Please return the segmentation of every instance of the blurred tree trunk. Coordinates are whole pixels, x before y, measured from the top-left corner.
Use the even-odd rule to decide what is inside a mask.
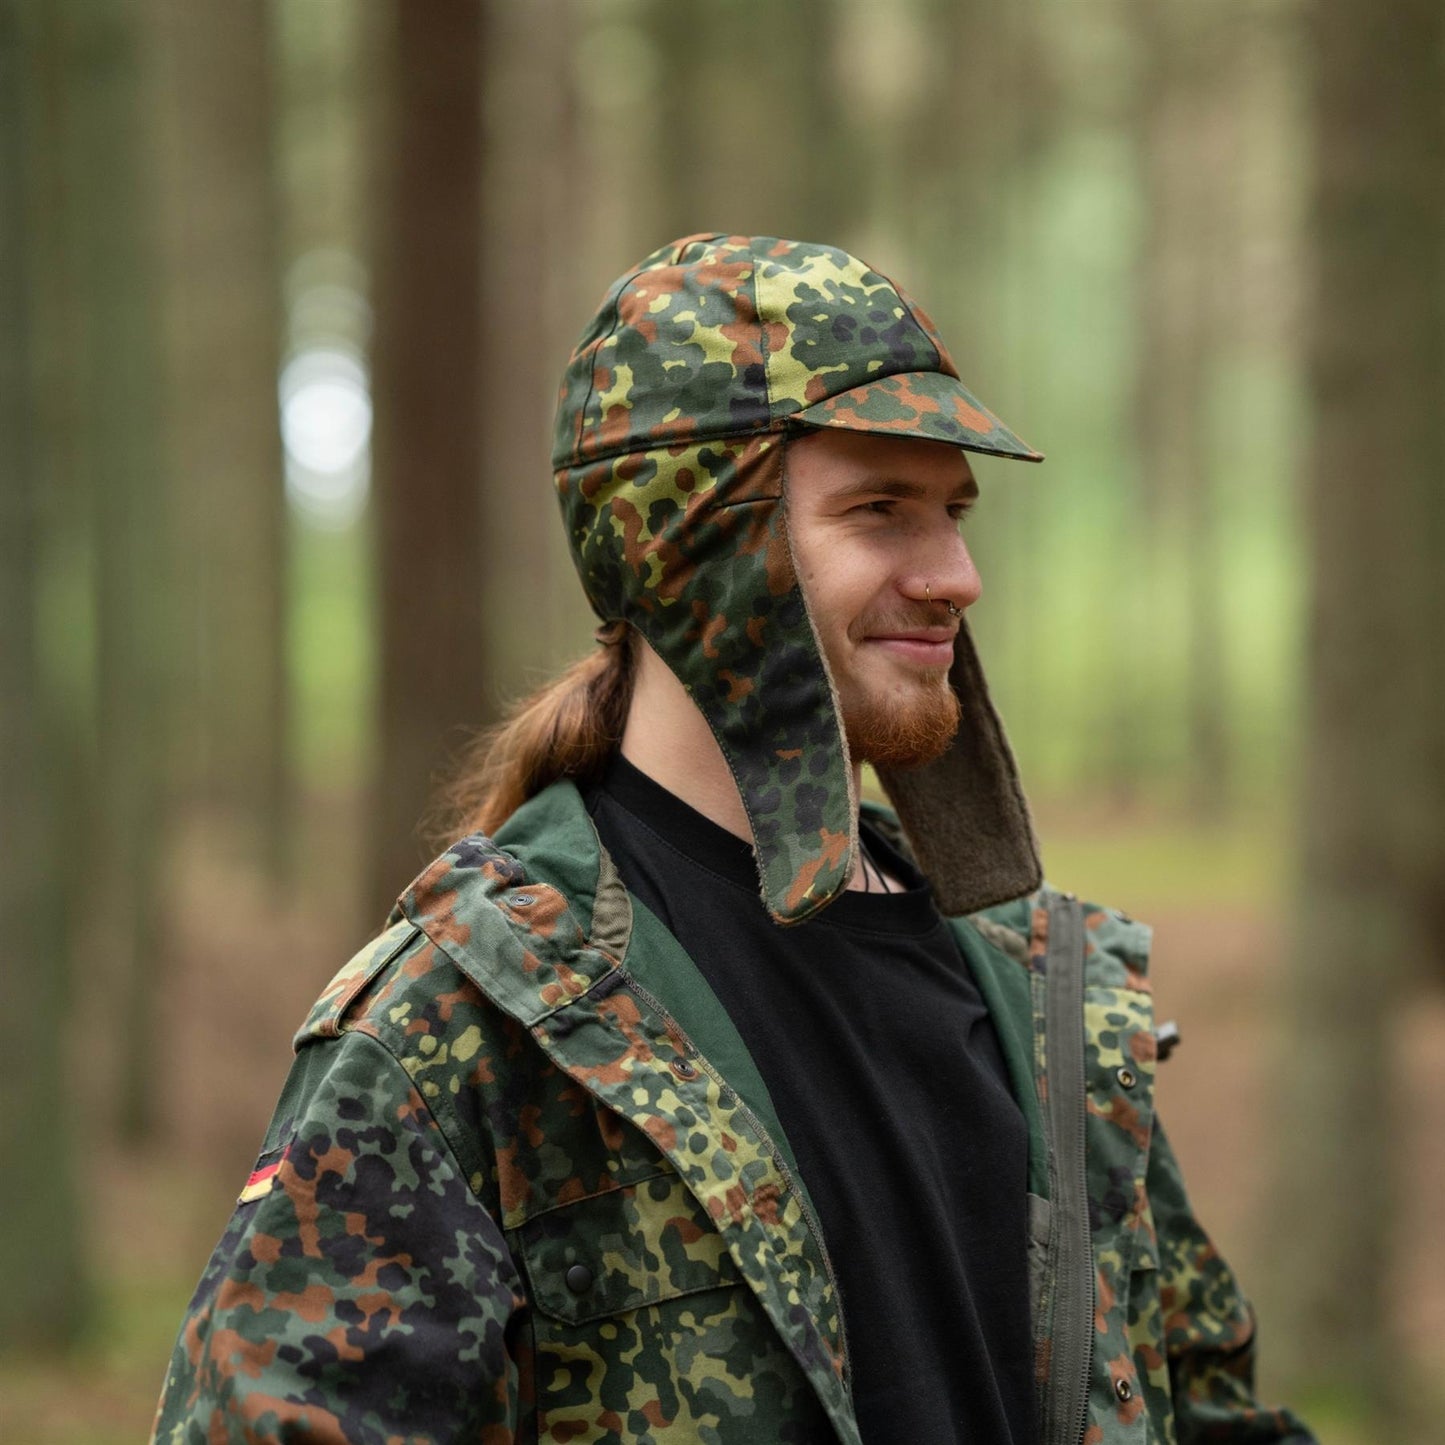
[[[1230,69],[1225,41],[1238,29],[1228,14],[1176,0],[1142,0],[1135,9],[1140,37],[1142,88],[1139,115],[1146,220],[1140,283],[1140,349],[1135,404],[1141,443],[1136,545],[1149,589],[1142,615],[1153,626],[1172,592],[1183,600],[1188,668],[1184,694],[1188,799],[1197,816],[1216,814],[1227,800],[1229,783],[1228,702],[1220,582],[1222,551],[1217,498],[1209,457],[1211,387],[1221,335],[1215,300],[1228,253],[1231,182]],[[1120,744],[1160,735],[1158,690],[1149,669],[1126,655],[1123,673],[1131,682],[1118,690],[1129,718],[1113,733]],[[1141,780],[1137,751],[1114,748],[1115,790],[1126,795]]]
[[[543,189],[545,197],[542,225],[550,260],[544,274],[541,298],[541,351],[549,387],[542,464],[550,471],[551,429],[558,385],[577,338],[616,269],[616,258],[601,252],[593,236],[578,242],[574,224],[579,197],[589,197],[588,181],[599,179],[590,173],[583,139],[584,121],[582,100],[571,46],[552,43],[544,48],[553,77],[549,85],[552,107]],[[548,657],[553,663],[576,655],[580,647],[590,644],[595,619],[576,578],[567,536],[549,502],[547,536],[549,575],[556,583]],[[575,36],[578,32],[580,0],[543,0],[529,9],[537,15],[539,34]]]
[[[286,513],[277,407],[280,342],[279,210],[272,146],[273,107],[268,5],[260,0],[197,7],[186,0],[151,0],[161,43],[169,335],[167,386],[181,593],[189,624],[184,637],[185,692],[191,713],[184,737],[199,739],[203,756],[188,759],[191,779],[237,831],[245,853],[279,885],[286,875],[289,830]]]
[[[869,139],[862,128],[849,132],[849,110],[838,104],[839,79],[834,54],[838,7],[834,0],[737,0],[723,7],[702,0],[648,0],[641,17],[656,56],[657,87],[647,99],[655,108],[657,233],[653,245],[693,232],[730,229],[745,233],[780,234],[845,246],[863,213],[865,196],[857,178],[838,158],[858,154],[848,146]],[[715,58],[730,55],[749,68],[750,105],[739,105],[737,71]],[[752,37],[767,34],[767,45],[753,45]]]
[[[28,183],[46,163],[28,69],[37,63],[36,39],[24,0],[0,0],[0,616],[4,621],[0,652],[0,918],[6,942],[5,1001],[0,1013],[0,1178],[8,1181],[5,1222],[0,1241],[0,1352],[64,1347],[76,1339],[84,1322],[86,1295],[73,1161],[72,1096],[65,1052],[59,1046],[72,1020],[67,918],[70,895],[55,698],[40,646],[40,596],[44,563],[45,473],[36,419],[44,414],[32,308],[32,247],[26,232],[35,210]]]
[[[418,828],[436,777],[460,742],[463,728],[488,720],[490,667],[481,570],[484,542],[480,470],[482,458],[482,107],[483,6],[480,0],[439,0],[424,7],[393,0],[389,68],[389,137],[377,191],[378,240],[375,288],[375,487],[380,609],[380,727],[376,766],[370,903],[383,910],[426,859]],[[485,340],[499,350],[493,364],[506,365],[516,341],[489,327]],[[526,626],[527,597],[513,597],[504,626]],[[492,510],[485,524],[505,538],[512,519]]]
[[[544,270],[543,308],[544,350],[550,358],[551,403],[577,337],[599,298],[600,288],[611,280],[611,266],[607,263],[595,289],[584,277],[595,262],[585,241],[580,247],[571,229],[578,197],[586,195],[585,153],[582,144],[581,103],[570,44],[556,44],[555,36],[575,37],[579,21],[579,0],[542,0],[528,11],[536,17],[536,37],[550,68],[551,113],[546,145],[547,162],[542,189],[545,197],[544,240],[553,262]],[[546,458],[550,458],[551,409],[549,405]]]
[[[121,1034],[117,1107],[122,1136],[138,1140],[153,1128],[159,1037],[155,994],[161,947],[159,872],[163,853],[165,740],[173,613],[167,586],[169,510],[161,471],[156,422],[157,330],[152,248],[148,130],[144,124],[139,14],[134,2],[100,7],[67,0],[50,12],[59,35],[61,146],[54,160],[64,175],[63,261],[73,330],[67,366],[76,379],[76,430],[71,449],[90,515],[96,626],[96,775],[88,820],[98,872],[97,942],[116,973],[104,985],[116,989]]]
[[[1318,0],[1312,5],[1314,162],[1312,216],[1316,257],[1308,342],[1313,428],[1305,517],[1313,559],[1302,877],[1287,1063],[1289,1167],[1279,1248],[1280,1291],[1292,1310],[1276,1329],[1296,1371],[1338,1389],[1343,1381],[1392,1410],[1406,1390],[1391,1332],[1390,1268],[1401,1154],[1414,1159],[1428,1142],[1399,1110],[1399,1009],[1424,960],[1440,968],[1440,940],[1417,907],[1424,892],[1439,900],[1442,829],[1440,759],[1442,474],[1445,470],[1445,317],[1445,189],[1441,183],[1445,114],[1440,104],[1445,13],[1434,0]]]
[[[1180,170],[1195,175],[1195,207],[1191,243],[1196,279],[1197,354],[1191,366],[1195,388],[1192,423],[1185,440],[1195,453],[1191,468],[1195,481],[1178,495],[1184,534],[1189,668],[1186,694],[1188,750],[1187,797],[1194,816],[1202,820],[1218,819],[1229,809],[1236,787],[1229,723],[1234,709],[1226,648],[1224,504],[1215,441],[1218,377],[1235,339],[1241,218],[1238,174],[1246,140],[1239,122],[1243,111],[1242,68],[1232,61],[1246,37],[1245,10],[1234,5],[1196,8],[1194,31],[1185,33],[1180,43],[1195,57],[1193,143]],[[1222,450],[1225,470],[1239,437],[1233,433]]]
[[[498,6],[489,18],[483,179],[486,195],[509,197],[507,205],[486,208],[483,216],[481,302],[491,335],[512,338],[507,348],[484,348],[481,359],[482,487],[487,509],[479,580],[486,612],[488,672],[484,680],[489,710],[530,690],[552,667],[567,594],[576,592],[553,497],[549,459],[556,394],[565,361],[592,296],[576,298],[567,306],[566,335],[557,335],[557,287],[575,288],[580,243],[575,224],[575,110],[571,55],[558,38],[576,33],[573,0],[535,0],[526,6]],[[516,626],[517,606],[525,601],[527,625]]]
[[[778,179],[780,204],[790,198],[797,209],[797,219],[784,225],[795,237],[846,246],[861,207],[848,179],[847,138],[841,130],[846,107],[841,104],[837,60],[838,7],[832,0],[795,0],[787,6],[767,4],[757,25],[781,26],[782,47],[775,54],[780,66],[770,93],[791,96],[792,134],[791,164],[786,168],[765,168]],[[762,149],[772,154],[764,136]]]
[[[722,199],[711,193],[706,99],[697,66],[688,59],[706,51],[711,37],[707,28],[716,12],[688,0],[648,0],[643,13],[648,34],[656,50],[655,139],[658,181],[656,204],[659,213],[657,244],[688,234],[717,229],[724,224]]]
[[[989,330],[1006,319],[994,310],[999,294],[994,275],[1007,231],[1007,199],[1035,141],[1032,128],[1046,120],[1053,99],[1042,86],[1026,84],[1027,48],[1020,14],[996,0],[927,0],[922,17],[928,90],[918,95],[909,121],[908,149],[918,157],[917,202],[899,222],[917,231],[921,262],[938,280],[929,287],[938,291],[937,318],[946,341],[958,336],[958,348],[988,363]],[[1034,102],[1027,109],[1019,103],[1026,89]]]

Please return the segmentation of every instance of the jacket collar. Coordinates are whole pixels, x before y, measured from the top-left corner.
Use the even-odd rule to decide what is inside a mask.
[[[518,810],[493,840],[477,834],[456,842],[419,877],[398,902],[399,913],[425,932],[495,1004],[523,1024],[560,1069],[649,1136],[714,1221],[739,1269],[809,1379],[846,1445],[857,1445],[857,1433],[843,1376],[845,1354],[835,1286],[800,1191],[755,1118],[672,1020],[622,967],[632,929],[632,901],[598,839],[575,784],[557,782]],[[698,1132],[711,1136],[714,1147],[696,1150]]]
[[[398,900],[396,916],[407,917],[455,959],[498,1005],[529,1028],[584,995],[618,967],[631,932],[631,904],[625,889],[602,849],[574,785],[561,781],[520,808],[494,840],[477,833],[456,841],[423,872]]]

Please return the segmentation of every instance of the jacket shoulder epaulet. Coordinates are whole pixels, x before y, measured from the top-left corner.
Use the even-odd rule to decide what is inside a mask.
[[[516,858],[479,832],[458,840],[429,865],[401,895],[384,931],[355,952],[322,991],[292,1043],[295,1048],[358,1028],[395,1043],[400,1019],[432,994],[457,989],[460,978],[525,1025],[586,987],[586,982],[565,969],[565,961],[586,943],[559,890],[528,876]]]
[[[1087,962],[1091,981],[1099,986],[1127,987],[1148,990],[1148,975],[1153,933],[1151,926],[1134,919],[1121,910],[1085,902],[1084,911]]]
[[[402,916],[357,951],[337,972],[314,1003],[306,1019],[293,1038],[293,1048],[298,1050],[311,1041],[339,1037],[343,1019],[382,971],[421,937],[421,930],[409,919]]]
[[[1119,910],[1090,902],[1082,902],[1085,931],[1086,961],[1091,981],[1101,985],[1146,987],[1153,930]],[[1045,884],[1033,894],[971,914],[966,920],[991,944],[1026,968],[1032,959],[1041,957],[1046,935],[1048,900],[1061,892]]]

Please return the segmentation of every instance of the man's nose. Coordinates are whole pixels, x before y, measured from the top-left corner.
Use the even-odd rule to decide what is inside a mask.
[[[948,535],[919,548],[912,558],[908,576],[901,589],[909,598],[937,602],[950,602],[961,611],[975,603],[982,594],[982,582],[964,538],[955,528],[950,528]]]

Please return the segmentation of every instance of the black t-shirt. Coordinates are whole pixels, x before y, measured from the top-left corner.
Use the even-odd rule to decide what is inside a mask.
[[[707,979],[757,1064],[817,1212],[842,1295],[854,1400],[865,1445],[1023,1445],[1036,1439],[1026,1257],[1027,1132],[985,1004],[924,880],[865,823],[866,849],[909,891],[894,894],[847,891],[812,921],[781,929],[765,913],[751,846],[707,819],[618,756],[587,798],[599,834],[629,889],[667,926]]]

